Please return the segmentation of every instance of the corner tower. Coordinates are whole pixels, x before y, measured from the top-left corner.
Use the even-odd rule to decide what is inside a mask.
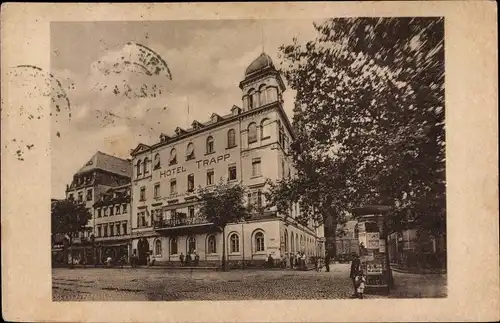
[[[242,91],[243,111],[246,111],[266,105],[271,103],[278,102],[282,103],[282,94],[286,89],[280,74],[275,67],[270,57],[263,52],[259,57],[252,62],[247,68],[245,72],[244,80],[240,82],[239,86]]]

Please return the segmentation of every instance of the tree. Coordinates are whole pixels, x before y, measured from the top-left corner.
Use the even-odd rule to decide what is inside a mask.
[[[198,188],[198,200],[200,204],[199,215],[205,218],[221,229],[223,238],[222,269],[227,271],[226,254],[226,242],[225,229],[228,223],[235,223],[247,219],[252,215],[249,207],[245,206],[245,198],[246,188],[239,183],[233,184],[221,180],[218,184],[212,187]]]
[[[83,203],[70,199],[66,199],[53,202],[51,208],[51,224],[52,234],[63,234],[67,236],[69,240],[70,249],[71,251],[73,238],[77,236],[81,232],[87,231],[87,225],[92,216],[90,212]]]
[[[444,22],[442,18],[342,18],[328,20],[321,24],[315,24],[317,37],[303,46],[296,42],[279,48],[283,59],[281,70],[291,88],[297,91],[294,112],[294,124],[296,138],[292,145],[292,155],[298,176],[291,180],[275,184],[273,191],[306,204],[304,216],[309,217],[314,210],[320,213],[319,219],[325,224],[325,235],[329,252],[335,254],[335,245],[328,246],[328,241],[335,243],[335,228],[349,214],[353,207],[368,203],[384,203],[394,207],[388,224],[396,231],[411,222],[436,236],[446,231],[445,202],[444,71]]]

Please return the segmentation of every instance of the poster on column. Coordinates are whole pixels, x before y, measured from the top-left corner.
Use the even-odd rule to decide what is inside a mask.
[[[380,237],[378,232],[369,232],[371,233],[366,233],[366,248],[369,249],[379,249],[379,243]]]

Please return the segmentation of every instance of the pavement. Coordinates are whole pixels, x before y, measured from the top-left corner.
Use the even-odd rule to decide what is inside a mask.
[[[226,272],[214,271],[147,268],[77,268],[73,269],[56,268],[52,270],[53,285],[52,290],[54,301],[171,301],[196,300],[287,300],[310,299],[348,299],[352,293],[352,283],[349,277],[349,264],[333,264],[330,272],[282,270],[234,270]],[[446,275],[425,275],[394,273],[396,288],[388,295],[365,295],[367,299],[374,298],[385,298],[446,297]]]

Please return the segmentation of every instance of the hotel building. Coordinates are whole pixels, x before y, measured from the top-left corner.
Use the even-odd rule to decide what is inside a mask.
[[[242,91],[242,108],[233,105],[228,115],[212,114],[208,122],[193,121],[189,129],[176,128],[174,135],[161,134],[159,142],[152,145],[140,144],[131,152],[133,169],[131,189],[132,200],[131,234],[133,251],[138,256],[140,262],[145,263],[147,253],[152,251],[157,263],[177,265],[181,256],[195,251],[202,265],[219,265],[222,258],[222,239],[226,239],[226,253],[229,263],[259,264],[265,261],[270,254],[275,259],[293,252],[304,251],[309,257],[321,253],[320,237],[312,222],[305,226],[298,223],[295,219],[299,211],[299,205],[293,205],[289,214],[278,214],[275,207],[267,205],[263,194],[266,179],[277,180],[294,175],[295,171],[289,153],[289,144],[293,137],[291,125],[283,109],[282,93],[286,90],[283,81],[269,56],[263,53],[249,65],[239,86]],[[199,216],[196,195],[196,188],[215,185],[220,179],[241,183],[249,189],[248,203],[266,206],[265,210],[248,221],[230,224],[225,228],[225,237],[218,228]]]

